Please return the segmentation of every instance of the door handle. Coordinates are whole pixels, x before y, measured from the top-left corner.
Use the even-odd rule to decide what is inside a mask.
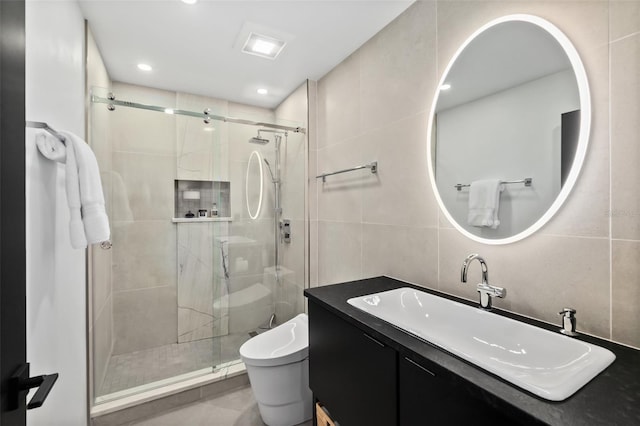
[[[38,389],[33,397],[27,405],[27,409],[37,408],[42,406],[47,397],[58,378],[58,373],[53,374],[29,377],[29,362],[19,367],[10,379],[10,390],[8,410],[13,410],[19,408],[21,395],[31,389],[37,387]]]

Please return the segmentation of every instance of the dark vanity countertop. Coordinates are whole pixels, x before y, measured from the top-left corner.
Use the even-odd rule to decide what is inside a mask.
[[[411,287],[474,307],[478,304],[469,301],[386,277],[385,276],[304,290],[305,296],[324,307],[403,354],[412,356],[416,359],[423,358],[438,365],[455,374],[494,406],[530,423],[541,423],[560,426],[573,425],[640,425],[640,351],[604,340],[580,334],[576,338],[611,350],[617,358],[609,367],[567,400],[560,402],[552,402],[541,399],[432,345],[412,336],[377,318],[349,305],[346,299],[401,287]],[[496,309],[493,313],[515,319],[550,330],[557,331],[559,327]]]

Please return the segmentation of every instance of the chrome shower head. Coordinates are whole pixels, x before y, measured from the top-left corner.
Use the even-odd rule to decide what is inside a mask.
[[[264,145],[268,144],[270,142],[268,139],[262,138],[259,136],[257,136],[249,139],[249,143]]]

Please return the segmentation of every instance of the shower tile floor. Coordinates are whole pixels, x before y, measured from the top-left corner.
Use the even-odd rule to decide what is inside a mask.
[[[223,395],[191,404],[144,419],[129,423],[127,426],[253,426],[265,426],[260,416],[257,404],[249,387],[244,387],[232,391]],[[298,426],[312,426],[312,421],[310,420]]]
[[[102,385],[96,395],[101,396],[166,379],[235,360],[239,358],[238,350],[243,343],[251,337],[246,332],[191,342],[170,344],[154,348],[124,354],[114,355],[110,358]]]

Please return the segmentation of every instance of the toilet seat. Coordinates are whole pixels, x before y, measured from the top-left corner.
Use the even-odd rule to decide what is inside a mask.
[[[308,357],[308,316],[303,313],[280,325],[275,328],[258,335],[250,339],[241,346],[239,351],[243,362],[248,365],[257,366],[277,366],[301,361]]]

